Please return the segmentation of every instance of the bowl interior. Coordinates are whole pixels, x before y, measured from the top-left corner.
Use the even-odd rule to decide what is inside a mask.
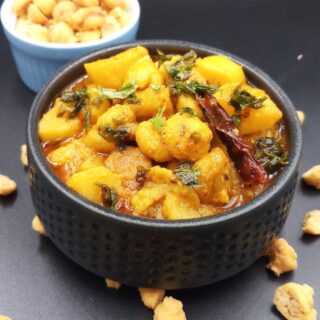
[[[111,216],[120,221],[158,227],[196,227],[200,225],[205,225],[209,223],[216,223],[239,217],[244,214],[250,214],[262,203],[269,200],[285,186],[296,175],[300,157],[302,144],[301,127],[294,108],[290,100],[280,87],[267,75],[261,70],[242,59],[221,50],[206,46],[187,42],[163,40],[153,40],[149,41],[139,41],[134,43],[116,46],[101,50],[85,56],[63,68],[42,90],[37,96],[31,109],[28,124],[28,143],[32,153],[39,168],[42,172],[51,182],[54,187],[58,189],[68,197],[86,207],[97,214],[110,217]],[[43,113],[47,110],[53,98],[74,80],[84,75],[85,71],[83,65],[86,62],[92,61],[114,55],[119,52],[137,45],[142,45],[149,49],[150,54],[155,54],[158,47],[161,51],[176,53],[184,53],[192,49],[196,51],[199,56],[203,56],[215,54],[222,54],[232,59],[243,66],[244,70],[249,81],[258,87],[266,91],[282,111],[287,125],[290,146],[289,157],[289,163],[282,171],[270,187],[257,197],[246,204],[219,215],[215,215],[210,217],[185,220],[177,220],[171,221],[150,219],[124,215],[104,208],[88,201],[69,189],[54,174],[47,163],[42,153],[37,131],[38,131],[38,122]]]
[[[17,18],[15,14],[12,9],[13,4],[16,0],[5,0],[1,7],[1,21],[6,31],[22,42],[30,44],[36,46],[55,49],[81,49],[94,46],[98,44],[111,42],[119,37],[120,37],[130,31],[138,23],[140,16],[140,6],[138,0],[126,0],[127,4],[127,11],[131,17],[131,19],[127,25],[119,30],[115,32],[106,38],[90,42],[72,44],[56,43],[47,43],[43,42],[35,41],[15,31],[15,27]]]

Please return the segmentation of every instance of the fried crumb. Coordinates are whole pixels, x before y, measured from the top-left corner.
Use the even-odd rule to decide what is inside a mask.
[[[303,59],[303,54],[299,54],[297,57],[298,62],[299,61]]]
[[[121,287],[121,283],[110,279],[105,279],[105,282],[108,288],[116,289],[117,290]]]
[[[305,216],[302,224],[303,232],[307,234],[314,235],[320,235],[320,210],[313,210],[305,214]]]
[[[2,315],[0,315],[0,320],[12,320],[10,317]]]
[[[16,185],[15,181],[14,181],[8,177],[4,175],[0,174],[0,196],[7,196],[15,192],[16,190]]]
[[[183,310],[183,306],[182,302],[172,297],[165,297],[163,301],[155,308],[153,320],[186,320],[186,316],[184,311]]]
[[[305,115],[303,111],[299,110],[297,110],[297,115],[301,125],[302,124],[303,124],[305,120]]]
[[[142,302],[143,302],[146,307],[151,309],[155,309],[158,304],[163,300],[165,294],[165,290],[161,289],[145,288],[140,288],[137,290],[139,290]]]
[[[20,156],[21,162],[23,165],[23,166],[27,167],[28,165],[27,151],[27,147],[26,144],[22,144],[24,145],[21,145],[20,150],[21,150],[21,154]]]
[[[274,272],[278,277],[283,273],[295,270],[297,267],[297,255],[294,249],[290,246],[286,240],[282,238],[278,238],[273,240],[270,245],[266,251],[266,255],[269,257],[269,262],[266,268]]]
[[[302,177],[305,183],[316,188],[316,189],[320,190],[320,165],[316,165],[304,173]]]
[[[32,229],[41,235],[46,236],[47,236],[45,229],[43,225],[38,216],[39,215],[35,215],[32,221]]]
[[[274,297],[273,302],[280,313],[288,320],[316,320],[317,313],[313,306],[313,298],[314,292],[313,288],[305,284],[301,285],[296,283],[291,282],[281,286],[276,289]]]

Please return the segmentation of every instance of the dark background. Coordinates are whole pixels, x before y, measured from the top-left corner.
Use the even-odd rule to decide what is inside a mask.
[[[42,239],[31,230],[31,219],[35,215],[28,188],[27,175],[20,163],[20,145],[25,142],[26,119],[34,96],[21,82],[15,68],[9,48],[1,30],[0,35],[0,172],[10,176],[18,183],[18,191],[16,195],[7,199],[0,199],[0,314],[6,314],[15,320],[118,319],[152,319],[152,312],[143,307],[136,289],[125,287],[118,291],[106,289],[103,280],[83,270],[63,256],[47,239]],[[245,1],[223,0],[141,0],[142,16],[138,39],[165,38],[187,40],[211,45],[231,52],[254,63],[268,73],[284,88],[298,109],[305,110],[306,121],[303,127],[304,139],[304,149],[301,167],[301,172],[320,161],[320,104],[320,24],[319,20],[320,0],[249,0]],[[182,300],[189,320],[235,320],[280,319],[272,307],[272,299],[275,288],[284,282],[292,281],[309,284],[315,288],[315,305],[320,310],[320,278],[319,274],[320,254],[320,239],[302,237],[300,224],[305,212],[311,209],[320,208],[320,193],[299,183],[288,220],[282,234],[297,250],[299,258],[299,267],[296,272],[276,278],[264,269],[265,263],[262,259],[245,271],[230,279],[202,288],[167,293]],[[298,54],[303,54],[303,60],[297,61]]]

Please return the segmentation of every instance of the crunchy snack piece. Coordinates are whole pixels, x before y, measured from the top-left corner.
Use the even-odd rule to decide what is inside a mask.
[[[39,8],[38,6],[32,3],[28,7],[27,14],[28,20],[32,22],[37,24],[44,25],[48,22],[48,20],[47,18]]]
[[[305,115],[303,111],[299,110],[297,110],[297,115],[301,124],[303,124],[305,120]]]
[[[12,180],[8,177],[4,175],[0,174],[0,196],[6,196],[11,194],[16,191],[16,185],[15,181]]]
[[[2,315],[0,315],[0,320],[12,320],[10,317]]]
[[[121,283],[118,282],[110,279],[105,279],[105,282],[108,288],[116,289],[117,290],[121,287]]]
[[[276,289],[273,301],[276,307],[281,314],[288,320],[315,320],[317,313],[313,306],[313,298],[314,292],[313,288],[305,284],[301,285],[296,283],[291,282],[285,284],[281,286]]]
[[[16,0],[13,4],[13,10],[18,16],[22,15],[26,14],[26,13],[28,6],[32,1],[33,0]]]
[[[305,215],[302,226],[303,226],[303,232],[307,234],[316,235],[320,235],[320,210],[312,210]]]
[[[46,236],[47,236],[45,229],[43,225],[38,216],[39,215],[35,215],[35,216],[32,221],[32,229],[41,235]]]
[[[21,162],[24,166],[28,166],[27,150],[27,148],[26,144],[23,144],[23,146],[22,144],[20,148],[21,152],[21,157],[20,155]]]
[[[294,249],[290,246],[286,240],[282,238],[279,238],[272,241],[269,247],[266,251],[266,255],[269,257],[270,261],[266,268],[271,270],[278,276],[286,272],[295,270],[297,267],[297,255]]]
[[[186,320],[186,316],[184,311],[183,310],[183,305],[180,300],[175,299],[172,297],[165,297],[163,301],[157,306],[154,312],[154,316],[153,320]]]
[[[151,309],[155,309],[158,304],[163,300],[165,294],[165,290],[161,289],[145,288],[140,288],[137,290],[139,290],[142,302],[143,302],[146,307]]]
[[[316,188],[316,189],[320,190],[320,165],[316,165],[304,173],[302,177],[305,183]]]

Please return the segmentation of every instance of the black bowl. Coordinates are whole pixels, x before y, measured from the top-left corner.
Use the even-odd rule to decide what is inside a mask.
[[[246,268],[260,257],[272,239],[279,234],[287,217],[295,188],[302,143],[301,131],[294,107],[282,89],[262,71],[249,63],[226,52],[207,46],[180,41],[152,40],[132,43],[108,48],[85,56],[61,69],[57,74],[38,94],[33,104],[28,121],[28,145],[29,173],[32,197],[36,210],[51,240],[67,256],[86,269],[102,277],[113,279],[125,284],[142,287],[152,287],[174,289],[202,286],[231,276]],[[117,213],[90,202],[71,190],[58,179],[48,165],[42,152],[37,132],[39,119],[48,108],[55,95],[65,88],[68,84],[84,74],[83,63],[110,56],[136,45],[146,46],[152,54],[158,48],[166,52],[183,53],[191,49],[195,50],[199,56],[222,54],[229,57],[243,66],[248,80],[258,87],[264,89],[281,109],[288,128],[290,144],[289,163],[269,188],[252,201],[225,214],[204,218],[175,221],[164,221],[140,218]]]

